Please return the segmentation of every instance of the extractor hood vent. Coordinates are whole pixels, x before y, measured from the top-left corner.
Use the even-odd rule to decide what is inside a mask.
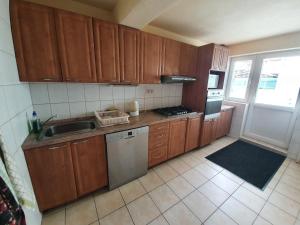
[[[196,78],[187,76],[179,75],[172,76],[166,75],[162,75],[161,78],[161,83],[183,83],[192,82],[196,81]]]

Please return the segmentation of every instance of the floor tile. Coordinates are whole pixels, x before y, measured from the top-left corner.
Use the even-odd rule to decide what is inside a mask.
[[[150,170],[146,175],[140,178],[139,179],[143,186],[146,190],[148,192],[149,192],[159,186],[163,184],[165,182],[152,170]]]
[[[259,213],[263,207],[265,203],[265,200],[252,192],[243,187],[240,187],[232,196],[236,199],[241,202],[249,208],[253,210],[254,212]]]
[[[300,181],[299,179],[295,179],[295,178],[286,174],[285,175],[284,174],[280,180],[280,182],[282,182],[288,184],[288,185],[293,187],[297,189],[300,189]]]
[[[272,225],[272,224],[259,216],[258,216],[253,225]]]
[[[181,202],[174,206],[164,213],[164,215],[167,221],[170,225],[201,225],[201,223],[199,219],[195,216],[194,217],[193,213]]]
[[[163,212],[175,204],[180,200],[167,185],[162,185],[149,193],[151,197],[161,212]]]
[[[297,220],[295,224],[296,225],[300,225],[300,220]]]
[[[210,182],[208,182],[201,186],[198,190],[213,202],[216,206],[220,206],[229,196],[230,195],[218,187],[213,183],[209,181]]]
[[[184,177],[179,176],[172,180],[167,183],[170,188],[175,192],[177,196],[182,199],[190,193],[196,189],[183,178]]]
[[[220,166],[208,160],[204,161],[211,167],[219,172],[223,171],[225,169]]]
[[[140,198],[134,201],[127,205],[129,212],[132,217],[133,221],[135,225],[145,225],[153,220],[160,215],[160,213],[158,209],[155,205],[154,203],[148,195],[145,195]]]
[[[80,225],[85,225],[89,224],[98,220],[95,203],[93,198],[89,197],[76,202],[66,207],[66,225],[75,225],[73,224]]]
[[[225,214],[220,210],[218,210],[203,224],[208,225],[236,225],[238,224],[234,222],[230,217]]]
[[[124,206],[124,202],[119,190],[120,189],[115,189],[115,190],[108,192],[99,194],[94,197],[98,214],[99,218],[101,218],[112,212],[117,209],[122,208],[120,207]]]
[[[218,175],[218,171],[217,171],[211,167],[206,164],[207,163],[203,163],[199,165],[194,168],[196,169],[201,173],[207,178],[210,179],[216,175],[217,173]]]
[[[280,181],[276,187],[275,190],[280,193],[287,196],[288,197],[293,200],[298,201],[296,202],[300,203],[300,190],[286,184]]]
[[[186,180],[196,188],[200,187],[201,185],[205,183],[208,179],[202,175],[199,171],[195,169],[192,169],[183,174],[182,175]]]
[[[295,168],[291,167],[288,167],[285,172],[285,174],[286,174],[293,177],[297,179],[300,179],[300,169]]]
[[[217,175],[211,179],[212,182],[225,191],[230,194],[232,194],[239,186],[239,185],[231,180],[225,176],[221,174],[219,174]]]
[[[220,209],[233,219],[233,220],[239,224],[247,225],[251,225],[255,219],[257,215],[257,214],[233,198],[231,197],[222,205]]]
[[[247,189],[257,195],[266,200],[267,200],[270,195],[272,191],[273,190],[267,187],[263,190],[260,189],[246,182],[244,183],[243,183],[242,187],[246,188]]]
[[[54,213],[50,213],[45,215],[43,215],[42,221],[42,225],[65,225],[65,209],[61,209],[63,210],[60,210]]]
[[[262,217],[273,224],[274,225],[290,225],[294,224],[295,220],[295,218],[285,212],[273,205],[269,203],[267,203],[260,214],[261,218]]]
[[[268,188],[274,189],[278,183],[279,181],[279,179],[274,177],[273,177],[269,183],[267,185]]]
[[[88,225],[100,225],[100,223],[101,222],[97,221],[91,224]]]
[[[183,161],[191,167],[195,167],[200,164],[203,163],[203,160],[201,160],[189,153],[180,157]]]
[[[198,191],[196,190],[185,198],[183,201],[188,208],[203,222],[214,212],[217,208],[211,201]]]
[[[168,163],[169,167],[170,166],[176,171],[180,174],[181,174],[189,170],[190,169],[192,168],[182,160],[179,158],[175,158],[177,159],[170,160]]]
[[[138,180],[135,180],[131,182],[120,187],[119,189],[123,197],[126,204],[127,204],[132,201],[145,194],[146,192],[143,187]]]
[[[159,216],[159,217],[152,221],[149,225],[168,225],[168,224],[164,217],[163,216]]]
[[[163,164],[158,166],[154,168],[154,171],[166,182],[176,177],[177,175],[178,177],[178,173],[173,169],[165,163]]]
[[[268,201],[284,211],[285,211],[290,214],[296,217],[297,217],[298,214],[300,209],[300,204],[295,201],[294,201],[287,197],[275,191],[271,194],[271,195]]]
[[[236,175],[232,173],[227,170],[224,170],[220,173],[230,179],[236,183],[240,185],[245,182],[244,181],[244,180],[239,177]]]
[[[126,207],[122,207],[124,208],[119,209],[111,214],[101,219],[100,222],[101,225],[134,225]]]

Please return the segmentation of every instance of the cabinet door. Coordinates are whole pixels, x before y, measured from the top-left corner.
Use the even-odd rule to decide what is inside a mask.
[[[198,48],[195,46],[190,45],[181,43],[180,62],[180,74],[185,75],[195,76],[197,72],[197,62]]]
[[[105,145],[104,136],[97,136],[95,137],[77,141],[71,143],[72,155],[74,166],[77,190],[78,195],[81,196],[88,193],[96,190],[107,185],[107,166],[105,149]]]
[[[148,163],[148,167],[152,167],[167,160],[168,158],[168,147],[166,146],[162,146],[157,148],[151,149],[149,151],[148,158],[149,156]]]
[[[56,10],[56,27],[57,33],[62,67],[63,77],[65,81],[78,82],[97,82],[96,76],[95,57],[94,50],[93,31],[92,18],[74,13],[61,10]]]
[[[203,122],[202,130],[201,135],[201,139],[200,143],[202,147],[203,146],[207,145],[211,143],[212,135],[212,124],[211,120],[207,120]]]
[[[217,125],[216,138],[219,138],[225,136],[225,128],[226,130],[225,126],[226,122],[225,123],[226,119],[226,113],[223,111],[221,111],[220,116],[217,122]]]
[[[141,66],[140,83],[149,83],[147,84],[156,83],[160,83],[161,68],[162,50],[162,38],[158,36],[142,32],[141,37]]]
[[[168,157],[169,159],[181,154],[184,153],[185,149],[186,130],[187,126],[187,119],[181,119],[179,120],[178,120],[170,122],[170,127],[169,142]]]
[[[30,81],[34,82],[49,81],[62,81],[61,70],[59,61],[57,44],[53,9],[43,6],[22,1],[13,0],[11,3],[11,21],[16,57],[21,82],[22,81]]]
[[[71,151],[69,143],[65,143],[57,145],[35,149],[26,150],[25,155],[34,190],[40,210],[43,211],[49,209],[76,199],[77,196],[76,191],[75,181],[72,162]]]
[[[181,43],[174,40],[166,39],[164,39],[163,54],[163,64],[162,75],[179,75],[180,59],[180,55]]]
[[[230,132],[232,120],[233,110],[231,109],[229,110],[224,111],[224,136],[228,134]]]
[[[135,84],[139,83],[139,49],[140,33],[138,30],[120,25],[119,28],[119,36],[120,58],[120,66],[121,82],[124,83],[130,83]]]
[[[115,83],[120,81],[119,72],[119,56],[118,25],[113,23],[105,22],[100,20],[94,19],[93,22],[94,31],[95,51],[96,58],[97,78],[98,82],[111,82]]]
[[[220,118],[219,116],[218,118],[212,119],[211,124],[211,128],[212,130],[210,143],[214,142],[217,138],[217,131]]]
[[[188,118],[187,126],[186,141],[185,150],[186,152],[196,148],[199,147],[200,134],[201,124],[201,116],[199,116],[192,118]]]

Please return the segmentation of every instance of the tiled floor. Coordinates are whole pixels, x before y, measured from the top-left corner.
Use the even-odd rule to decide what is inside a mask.
[[[145,224],[158,225],[194,225],[198,224],[213,225],[229,225],[233,224],[250,225],[300,225],[300,166],[293,161],[287,159],[275,175],[264,191],[262,191],[247,183],[238,177],[205,159],[206,156],[233,142],[232,138],[223,138],[204,148],[189,153],[151,169],[147,175],[130,183],[112,191],[104,193],[98,193],[66,206],[48,213],[43,218],[43,225],[141,225]]]

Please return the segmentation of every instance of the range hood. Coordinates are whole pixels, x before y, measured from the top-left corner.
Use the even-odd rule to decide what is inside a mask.
[[[161,75],[161,83],[183,83],[192,82],[196,81],[196,78],[187,76],[177,75],[172,76],[166,75]]]

